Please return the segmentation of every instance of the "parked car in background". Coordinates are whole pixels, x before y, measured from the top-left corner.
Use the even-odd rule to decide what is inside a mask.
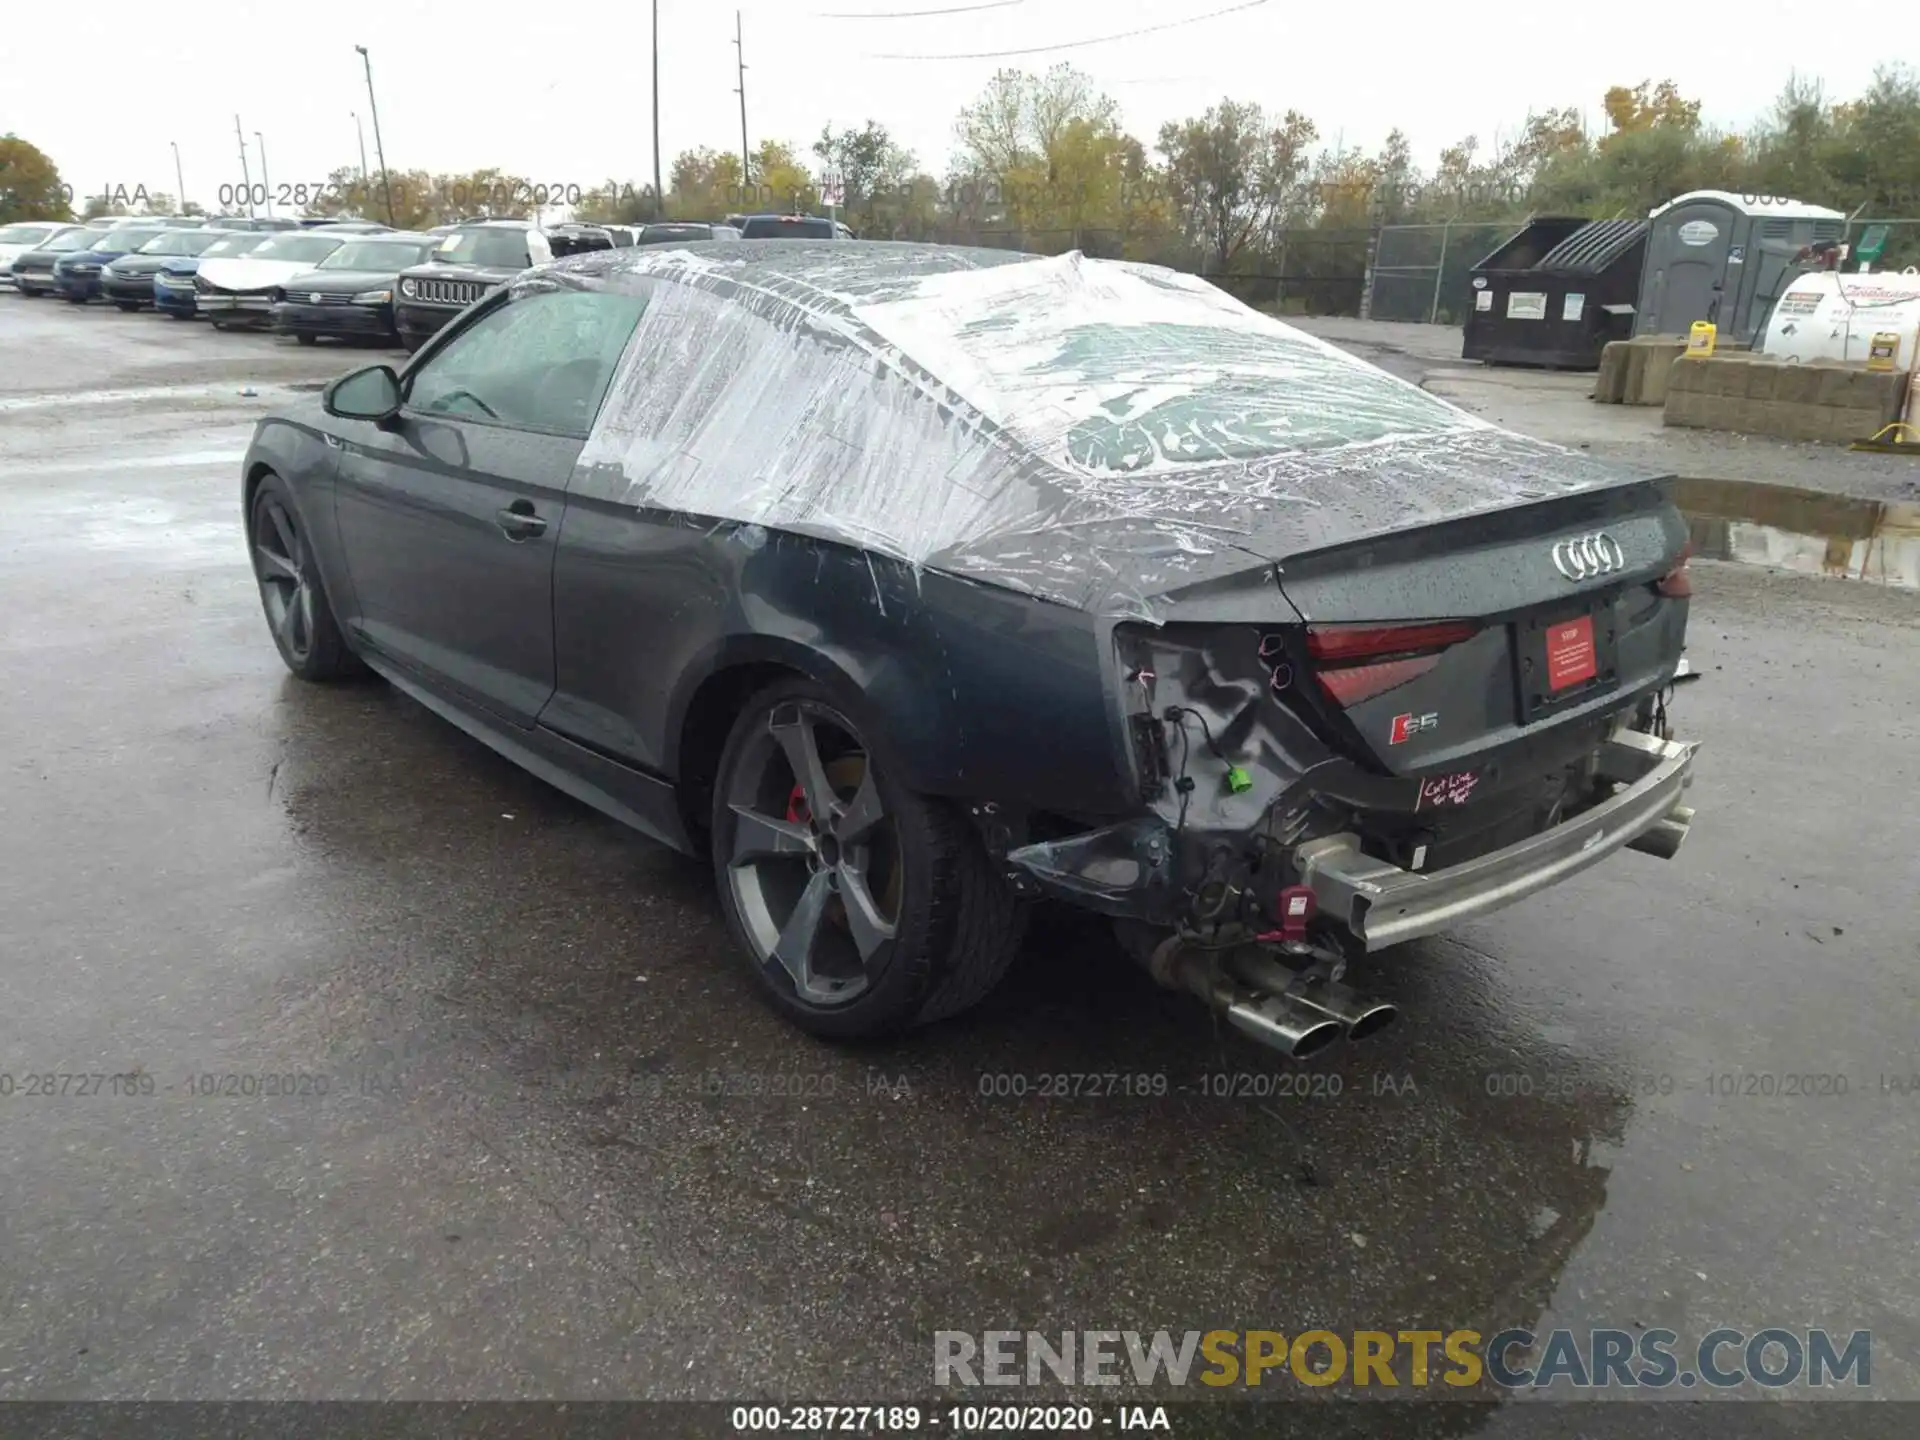
[[[394,319],[394,294],[401,272],[426,261],[439,244],[438,236],[393,231],[351,239],[313,269],[289,279],[282,285],[283,299],[272,307],[274,328],[304,344],[315,344],[319,338],[400,340]]]
[[[545,234],[537,227],[525,221],[488,221],[458,227],[443,235],[429,262],[400,275],[396,300],[396,325],[404,346],[415,351],[452,318],[483,295],[531,266],[550,262],[554,255]]]
[[[242,256],[203,258],[194,278],[196,309],[217,329],[270,325],[272,307],[281,297],[280,288],[286,280],[313,269],[351,239],[346,234],[324,234],[297,229],[268,236],[265,242]]]
[[[276,232],[303,228],[299,220],[281,217],[253,217],[241,215],[208,217],[208,225],[230,231],[247,231]]]
[[[635,243],[642,246],[695,243],[710,241],[736,241],[742,238],[740,231],[730,225],[693,222],[660,222],[651,223],[641,227]]]
[[[846,225],[830,218],[799,214],[757,214],[739,217],[738,227],[742,239],[764,239],[775,238],[798,239],[851,240],[854,234]]]
[[[227,233],[203,228],[185,229],[166,230],[135,251],[109,263],[101,273],[102,296],[124,310],[132,311],[155,303],[155,278],[169,259],[198,257]]]
[[[1378,1032],[1395,1011],[1341,981],[1349,958],[1462,927],[1629,849],[1670,860],[1688,834],[1695,745],[1674,739],[1666,699],[1682,662],[1691,592],[1689,529],[1657,469],[1621,467],[1501,428],[1237,301],[1201,278],[1155,267],[961,247],[815,244],[624,250],[569,259],[496,290],[402,372],[374,365],[259,423],[241,467],[243,522],[271,640],[294,676],[319,682],[367,668],[574,798],[709,864],[745,978],[795,1026],[845,1040],[955,1015],[987,996],[1019,952],[1028,899],[1048,897],[1118,921],[1114,964],[1130,952],[1162,986],[1199,997],[1227,1027],[1290,1057]],[[1399,965],[1429,972],[1403,992],[1446,992],[1434,950],[1400,950]],[[1657,872],[1627,861],[1617,882],[1649,888]]]
[[[314,223],[301,222],[301,228],[311,233],[364,234],[391,232],[394,227],[378,222],[349,219],[324,219]]]
[[[53,267],[53,278],[62,296],[72,303],[83,304],[102,295],[102,274],[107,265],[167,232],[162,226],[144,225],[124,226],[94,233],[95,237],[87,248],[62,255]]]
[[[576,254],[613,249],[629,243],[616,237],[614,227],[581,223],[566,223],[549,226],[544,230],[552,255],[556,259]]]
[[[39,248],[26,251],[15,257],[8,270],[15,289],[22,295],[30,298],[59,292],[54,273],[56,263],[67,255],[84,251],[100,239],[102,232],[83,226],[73,226],[62,229],[41,243]]]
[[[83,227],[68,222],[40,221],[29,221],[0,226],[0,288],[13,286],[11,271],[12,263],[26,253],[42,249],[50,241],[61,235],[74,232],[83,232]]]
[[[277,232],[259,231],[228,232],[221,234],[204,250],[197,255],[182,255],[165,258],[153,278],[153,301],[156,311],[178,320],[192,320],[198,315],[194,285],[194,277],[201,263],[211,259],[236,258],[250,253],[266,243]]]

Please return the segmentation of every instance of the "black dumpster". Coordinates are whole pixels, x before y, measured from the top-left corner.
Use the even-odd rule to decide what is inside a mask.
[[[1474,299],[1464,327],[1463,357],[1492,364],[1597,371],[1602,350],[1610,340],[1631,338],[1650,228],[1646,219],[1587,220],[1577,217],[1537,217],[1471,270]]]

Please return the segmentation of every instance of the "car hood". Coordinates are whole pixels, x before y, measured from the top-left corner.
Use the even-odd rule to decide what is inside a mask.
[[[497,267],[427,263],[400,271],[400,278],[461,279],[498,283],[511,279],[523,272],[521,268]]]
[[[1157,619],[1171,596],[1251,570],[1267,576],[1294,558],[1357,540],[1658,478],[1499,428],[1324,341],[1256,312],[1199,278],[1132,263],[911,250],[922,270],[836,243],[739,242],[728,254],[628,250],[564,261],[521,279],[526,288],[670,276],[650,300],[580,456],[580,488],[646,506],[826,538],[1108,615]],[[714,397],[663,425],[660,397],[695,385]],[[839,343],[808,339],[794,314]],[[734,302],[717,309],[703,290]]]
[[[174,257],[149,256],[134,254],[126,254],[113,261],[108,268],[120,275],[152,274],[160,270],[167,260]]]
[[[89,250],[81,252],[68,252],[61,256],[61,261],[69,265],[92,264],[103,266],[132,252],[109,250]]]
[[[227,290],[240,291],[271,288],[284,285],[286,281],[312,269],[311,262],[285,261],[247,257],[221,257],[200,262],[197,275],[211,284]]]
[[[291,293],[357,294],[367,290],[390,289],[397,279],[398,272],[329,270],[303,272],[284,281],[283,288]]]
[[[159,269],[159,273],[171,276],[190,276],[196,273],[200,264],[200,257],[166,257]]]

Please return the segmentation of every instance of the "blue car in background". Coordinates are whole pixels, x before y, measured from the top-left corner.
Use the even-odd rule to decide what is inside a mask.
[[[181,227],[168,230],[137,250],[109,263],[101,273],[101,291],[104,297],[123,310],[134,311],[153,303],[155,277],[168,260],[196,257],[224,236],[225,231]]]
[[[103,231],[88,249],[62,255],[52,269],[56,289],[71,303],[82,304],[101,295],[102,273],[107,265],[166,233],[166,227],[155,224],[125,226]]]
[[[225,233],[197,255],[169,256],[154,274],[152,285],[152,299],[156,310],[178,320],[192,320],[197,316],[194,281],[201,260],[244,256],[274,237],[275,231]]]

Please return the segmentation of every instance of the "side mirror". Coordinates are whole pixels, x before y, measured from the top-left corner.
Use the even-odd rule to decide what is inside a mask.
[[[323,408],[330,416],[384,423],[397,415],[402,403],[400,384],[395,371],[387,365],[376,365],[349,374],[330,384],[322,395]]]

